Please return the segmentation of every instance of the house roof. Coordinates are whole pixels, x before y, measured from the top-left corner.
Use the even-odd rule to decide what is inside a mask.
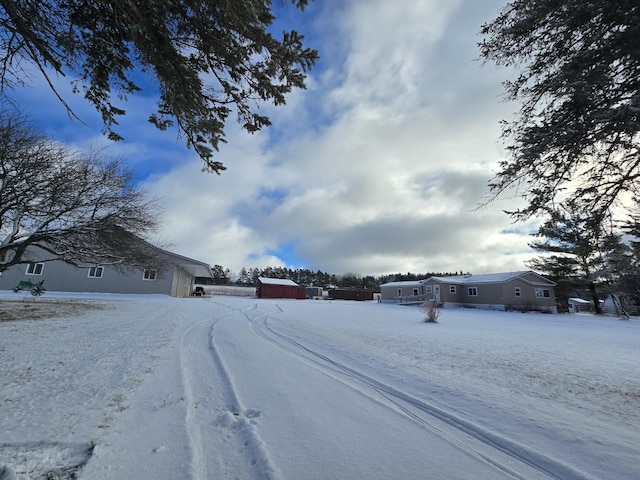
[[[390,287],[411,286],[419,286],[422,282],[424,280],[417,280],[413,281],[404,281],[390,282],[379,285],[382,287],[385,286]]]
[[[180,267],[195,277],[213,278],[213,274],[211,268],[208,264],[202,264],[193,262],[195,263],[181,263]]]
[[[152,250],[160,253],[170,258],[170,263],[181,268],[191,275],[195,277],[213,278],[213,273],[210,264],[181,255],[162,248],[151,243],[135,235],[131,234],[125,230],[123,230],[123,235],[127,235],[135,241],[137,241],[145,245]]]
[[[591,304],[592,302],[588,300],[583,299],[574,297],[570,298],[569,297],[568,301],[573,303],[580,304]]]
[[[290,286],[298,286],[298,284],[289,279],[281,279],[273,278],[259,277],[258,280],[263,284],[279,285]]]
[[[204,262],[197,260],[162,249],[155,247],[162,252],[172,258],[171,262],[195,277],[213,278],[213,274],[210,265]]]
[[[468,284],[497,283],[502,283],[514,279],[533,275],[537,280],[532,281],[531,279],[523,278],[526,282],[536,285],[555,285],[555,283],[548,279],[532,271],[519,271],[515,272],[509,272],[488,274],[459,276],[441,277],[431,277],[423,281],[434,280],[443,283]]]

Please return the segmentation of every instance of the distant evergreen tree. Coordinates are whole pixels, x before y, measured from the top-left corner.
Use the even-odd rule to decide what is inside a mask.
[[[251,280],[248,272],[246,268],[242,267],[239,273],[237,283],[241,285],[249,285],[251,284]]]
[[[640,8],[636,0],[516,0],[508,2],[495,20],[482,26],[483,39],[479,46],[482,58],[499,66],[518,67],[518,74],[504,84],[506,98],[521,104],[519,115],[509,122],[503,122],[503,137],[508,143],[509,158],[501,163],[498,174],[490,184],[491,191],[498,195],[516,186],[528,205],[511,213],[518,220],[552,211],[561,199],[571,199],[594,224],[607,219],[612,206],[628,194],[637,195],[640,176],[640,56]]]
[[[305,74],[317,60],[319,53],[303,45],[303,36],[294,30],[282,32],[281,40],[274,37],[274,13],[271,0],[239,0],[220,2],[193,0],[147,0],[127,1],[95,0],[5,0],[0,3],[0,90],[4,94],[16,85],[30,83],[35,75],[40,74],[72,116],[76,116],[51,77],[68,78],[73,90],[84,93],[84,97],[101,114],[105,130],[111,140],[122,138],[114,129],[118,124],[118,118],[126,113],[121,104],[130,95],[142,91],[141,79],[146,78],[153,84],[148,90],[158,92],[159,98],[156,112],[151,112],[148,121],[162,131],[176,125],[181,138],[202,158],[206,170],[218,172],[226,168],[213,158],[213,153],[225,139],[225,125],[229,117],[236,117],[242,128],[252,133],[270,124],[269,118],[259,111],[259,100],[281,106],[292,89],[305,88]],[[303,11],[309,0],[292,0],[291,4]]]
[[[219,285],[226,285],[229,280],[229,273],[230,273],[229,269],[225,269],[219,265],[215,265],[212,270],[214,284]]]
[[[254,267],[249,270],[249,275],[251,280],[251,284],[254,285],[256,284],[259,277],[263,275],[260,269]]]
[[[605,278],[603,274],[605,267],[603,251],[606,246],[605,237],[601,229],[601,222],[594,219],[573,203],[567,203],[551,212],[550,217],[540,228],[535,236],[541,239],[530,243],[531,248],[545,254],[527,263],[529,267],[547,276],[557,282],[567,290],[582,285],[587,285],[591,295],[596,313],[602,313],[597,286]]]

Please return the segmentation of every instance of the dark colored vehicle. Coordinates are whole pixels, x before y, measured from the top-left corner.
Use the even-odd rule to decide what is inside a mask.
[[[194,291],[193,294],[195,296],[204,296],[205,294],[204,287],[200,286],[196,286]]]

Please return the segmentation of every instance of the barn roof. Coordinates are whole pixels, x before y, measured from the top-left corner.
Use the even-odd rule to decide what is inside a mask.
[[[289,279],[281,279],[273,278],[259,277],[258,280],[263,284],[279,285],[290,286],[298,286],[298,284]]]

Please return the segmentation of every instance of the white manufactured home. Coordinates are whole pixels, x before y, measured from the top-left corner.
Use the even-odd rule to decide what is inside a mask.
[[[381,285],[382,301],[390,301],[403,304],[416,304],[426,300],[432,300],[441,306],[457,306],[506,310],[535,310],[553,313],[557,312],[554,282],[532,271],[511,272],[477,275],[431,277],[423,280],[411,282],[392,282]]]
[[[525,311],[534,310],[552,313],[557,313],[554,282],[532,271],[521,271],[491,274],[457,276],[449,277],[431,277],[422,281],[425,298],[434,300],[437,304],[504,310],[520,310]]]

